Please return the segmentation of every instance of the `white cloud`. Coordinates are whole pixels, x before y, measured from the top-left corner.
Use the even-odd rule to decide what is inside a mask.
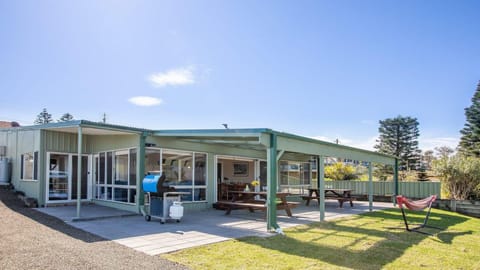
[[[162,103],[162,100],[154,97],[142,96],[135,96],[137,97],[133,97],[128,100],[131,103],[140,106],[153,106],[158,105]]]
[[[420,136],[419,143],[420,149],[424,151],[429,150],[434,150],[435,147],[447,146],[455,150],[459,143],[459,138],[455,137],[441,137],[421,138]]]
[[[376,144],[377,136],[372,137],[368,138],[365,140],[355,140],[346,138],[338,137],[340,138],[332,138],[324,136],[316,136],[311,138],[319,140],[334,143],[335,143],[337,139],[339,144],[342,145],[358,148],[366,150],[374,151],[374,145]]]
[[[169,70],[165,72],[160,72],[150,75],[148,79],[154,87],[162,87],[170,85],[174,86],[179,85],[187,85],[195,83],[194,68],[193,66],[189,66],[189,67],[173,69]]]

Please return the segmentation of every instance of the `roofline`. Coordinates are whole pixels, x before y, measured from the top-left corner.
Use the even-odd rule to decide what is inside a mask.
[[[84,127],[102,129],[116,131],[126,132],[141,133],[145,133],[149,134],[153,132],[150,130],[139,128],[130,127],[112,124],[97,122],[90,121],[86,120],[73,120],[71,121],[59,122],[35,125],[27,126],[23,126],[11,128],[1,128],[7,130],[39,130],[60,128],[77,127]]]
[[[274,130],[267,128],[246,128],[244,129],[196,129],[188,130],[190,129],[178,130],[157,130],[153,132],[152,136],[199,136],[203,137],[214,136],[220,136],[222,135],[228,137],[241,135],[239,136],[245,137],[249,136],[252,137],[259,136],[263,133],[274,134],[288,138],[310,142],[323,144],[326,145],[345,149],[346,150],[351,150],[358,151],[366,153],[378,155],[390,158],[398,158],[398,157],[391,155],[373,151],[353,147],[320,140],[312,138],[279,131]]]

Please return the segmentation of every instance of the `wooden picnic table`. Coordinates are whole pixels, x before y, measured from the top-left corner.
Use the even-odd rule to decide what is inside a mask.
[[[352,197],[351,194],[353,190],[351,189],[341,189],[325,188],[324,190],[326,199],[334,199],[338,200],[341,209],[343,206],[343,202],[345,201],[349,201],[352,208],[353,206],[353,202],[356,198]],[[302,196],[302,199],[306,201],[306,206],[308,206],[311,200],[317,200],[319,203],[320,201],[319,191],[318,188],[310,188],[308,189],[309,193],[308,196]]]
[[[228,193],[232,194],[232,201],[219,201],[218,203],[222,205],[226,208],[226,215],[230,214],[231,210],[238,209],[249,209],[250,212],[254,212],[255,209],[264,210],[267,208],[266,204],[267,192],[263,191],[231,191]],[[287,197],[291,193],[283,192],[276,192],[276,197],[281,200],[277,205],[277,209],[283,209],[287,214],[290,218],[292,215],[291,208],[295,207],[300,203],[296,202],[291,202],[287,201]],[[255,200],[256,195],[265,200]]]

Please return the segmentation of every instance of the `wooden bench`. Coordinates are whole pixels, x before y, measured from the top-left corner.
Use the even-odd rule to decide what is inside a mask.
[[[264,211],[268,208],[264,201],[250,201],[252,202],[238,201],[233,202],[231,201],[218,201],[217,204],[221,207],[226,209],[226,211],[225,215],[229,215],[232,210],[243,209],[247,209],[251,212],[254,212],[254,210],[260,210]],[[277,205],[277,209],[280,210],[288,210],[287,215],[291,216],[291,214],[289,214],[289,210],[296,207],[301,203],[297,202],[287,202],[287,206],[278,201]]]

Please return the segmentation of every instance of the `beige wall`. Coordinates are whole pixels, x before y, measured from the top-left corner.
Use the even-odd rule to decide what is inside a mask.
[[[224,178],[228,178],[228,180],[224,180],[221,182],[228,183],[249,183],[254,180],[257,176],[255,174],[254,165],[254,161],[242,161],[227,159],[218,159],[218,162],[222,164],[223,170],[223,176]],[[235,176],[233,173],[233,164],[236,163],[248,163],[248,175],[246,176]]]

